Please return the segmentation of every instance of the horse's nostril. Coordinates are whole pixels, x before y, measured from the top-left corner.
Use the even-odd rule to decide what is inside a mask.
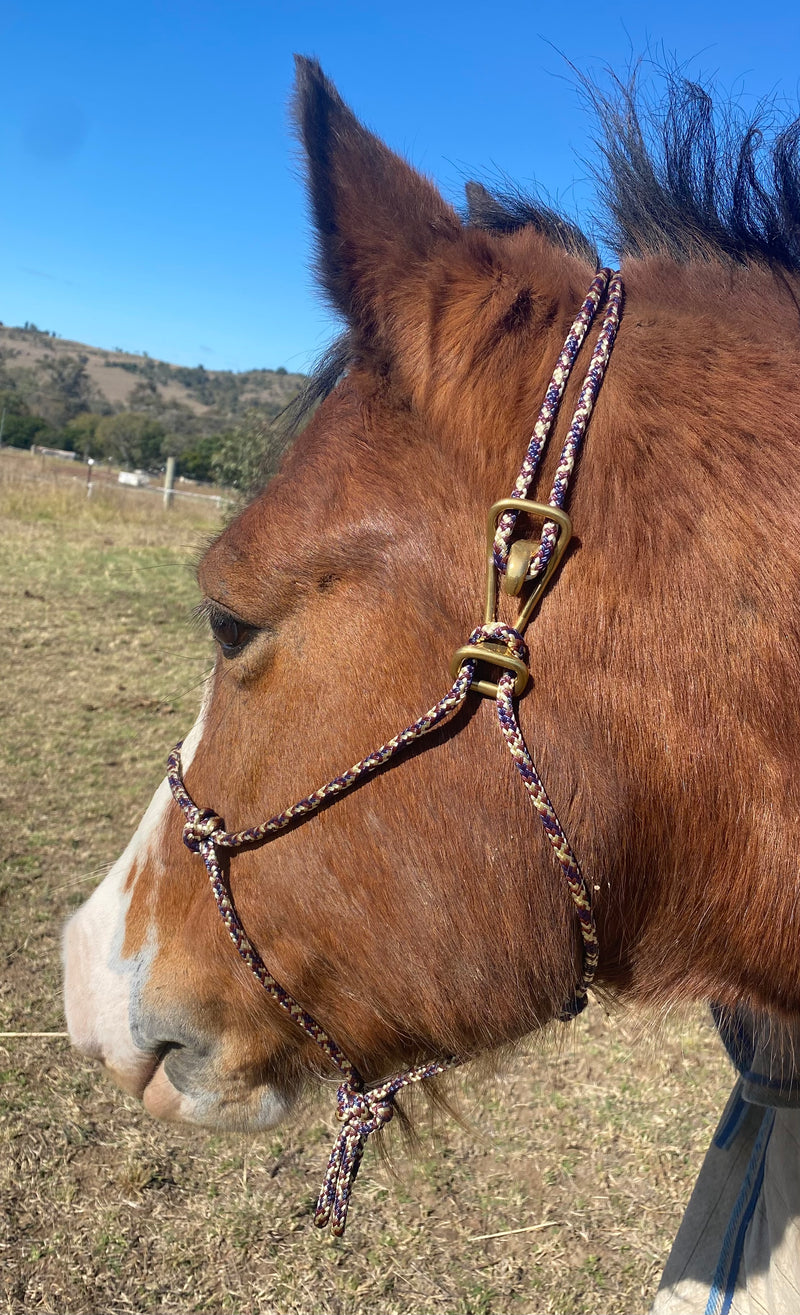
[[[203,1076],[208,1066],[208,1054],[200,1049],[192,1048],[177,1042],[168,1042],[162,1047],[163,1069],[173,1087],[178,1091],[185,1093],[196,1092],[203,1084]]]

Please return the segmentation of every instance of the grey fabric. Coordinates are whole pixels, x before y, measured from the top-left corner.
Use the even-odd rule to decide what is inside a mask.
[[[724,1042],[742,1070],[713,1139],[669,1257],[652,1310],[653,1315],[800,1315],[800,1089],[794,1055],[800,1055],[800,1029],[740,1010],[717,1019]]]

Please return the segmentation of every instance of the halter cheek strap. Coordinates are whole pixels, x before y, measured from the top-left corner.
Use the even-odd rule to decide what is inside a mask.
[[[196,807],[183,782],[179,744],[168,757],[167,778],[174,798],[184,815],[183,843],[203,858],[219,913],[241,958],[271,998],[316,1043],[343,1077],[337,1096],[337,1114],[341,1124],[329,1161],[315,1213],[315,1223],[340,1236],[345,1230],[350,1196],[368,1137],[392,1119],[396,1095],[403,1089],[466,1062],[467,1056],[452,1056],[415,1067],[368,1089],[356,1067],[322,1027],[271,975],[238,918],[220,867],[219,852],[261,843],[345,792],[459,712],[471,690],[494,698],[501,732],[562,870],[576,911],[583,947],[583,975],[561,1017],[567,1020],[584,1008],[600,954],[588,885],[531,758],[518,723],[514,701],[529,679],[528,651],[521,634],[564,552],[572,529],[562,503],[613,345],[621,312],[623,290],[620,275],[603,268],[596,276],[561,351],[511,498],[496,504],[489,513],[486,609],[484,621],[455,654],[451,666],[454,684],[424,715],[351,768],[259,826],[229,833],[216,813]],[[563,449],[547,505],[527,501],[526,495],[534,479],[573,364],[604,293],[607,297],[606,310]],[[496,621],[496,595],[498,575],[506,592],[517,594],[528,585],[532,586],[514,628]],[[519,509],[544,521],[539,544],[511,539]],[[502,670],[497,682],[479,676],[482,665]]]

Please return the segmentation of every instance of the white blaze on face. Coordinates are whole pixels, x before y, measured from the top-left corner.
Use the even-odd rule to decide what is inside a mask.
[[[126,960],[122,955],[126,919],[133,891],[125,886],[134,867],[143,865],[148,855],[158,855],[162,828],[172,797],[167,780],[161,782],[128,846],[90,898],[67,923],[64,934],[65,1009],[69,1032],[76,1047],[91,1057],[104,1061],[122,1087],[140,1096],[154,1069],[154,1056],[136,1045],[131,1032],[131,1001],[137,999],[148,971],[152,948]],[[188,768],[202,737],[208,691],[196,723],[184,742],[181,754],[184,769]]]
[[[151,928],[141,949],[129,957],[123,955],[126,926],[137,871],[147,866],[156,883],[163,850],[162,833],[168,813],[170,826],[178,825],[167,780],[161,783],[128,847],[89,899],[68,922],[64,932],[65,1006],[69,1032],[76,1047],[92,1058],[101,1060],[120,1086],[144,1101],[146,1108],[157,1117],[245,1131],[271,1127],[283,1117],[292,1099],[263,1081],[256,1066],[252,1074],[225,1062],[225,1039],[199,1036],[190,1019],[167,1015],[155,1021],[142,1006],[142,997],[156,949],[155,929]],[[181,751],[183,769],[187,769],[202,738],[208,691],[202,710]],[[148,1037],[148,1027],[156,1026],[157,1034]]]

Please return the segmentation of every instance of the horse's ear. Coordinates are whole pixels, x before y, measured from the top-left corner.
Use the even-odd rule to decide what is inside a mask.
[[[467,205],[467,222],[472,227],[490,230],[496,233],[511,232],[521,225],[509,212],[508,207],[503,205],[481,182],[469,181],[465,183],[465,193]]]
[[[323,287],[337,311],[344,315],[357,335],[374,339],[391,317],[387,303],[428,258],[441,239],[455,238],[462,228],[457,217],[433,185],[360,124],[314,60],[297,56],[296,117],[307,157],[310,198],[317,232],[319,273]]]
[[[500,205],[484,185],[476,181],[467,181],[465,185],[465,194],[467,205],[467,219],[469,224],[481,228],[503,228],[502,221],[505,217]]]

